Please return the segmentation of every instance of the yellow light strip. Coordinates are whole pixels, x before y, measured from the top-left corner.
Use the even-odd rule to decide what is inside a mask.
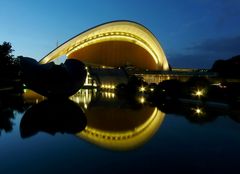
[[[66,54],[67,57],[74,52],[87,46],[98,43],[106,41],[114,40],[120,40],[124,41],[133,42],[138,45],[140,46],[149,52],[153,58],[156,64],[158,64],[160,61],[157,55],[148,43],[139,37],[130,33],[124,32],[107,32],[105,33],[101,33],[90,37],[83,40],[79,42],[74,44],[73,46],[69,48],[67,53]]]
[[[128,139],[137,135],[146,129],[152,122],[155,118],[157,115],[158,117],[158,112],[161,112],[156,108],[154,108],[154,110],[152,114],[146,122],[138,127],[134,128],[134,130],[125,131],[119,132],[115,132],[105,131],[94,128],[92,128],[88,126],[86,126],[85,130],[84,130],[78,134],[80,135],[89,136],[97,137],[98,139],[115,140],[121,140]]]

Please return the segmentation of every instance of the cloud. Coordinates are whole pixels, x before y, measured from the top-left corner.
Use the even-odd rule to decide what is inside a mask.
[[[233,55],[240,54],[240,36],[234,36],[236,37],[223,38],[213,39],[209,39],[202,42],[193,46],[188,48],[188,50],[197,51],[203,53],[208,53],[220,55],[226,55],[231,54]]]

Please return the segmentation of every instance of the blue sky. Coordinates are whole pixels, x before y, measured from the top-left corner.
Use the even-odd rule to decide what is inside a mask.
[[[210,68],[216,59],[227,58],[240,54],[240,0],[141,0],[41,0],[37,1],[29,0],[0,0],[0,44],[4,41],[10,42],[15,50],[14,55],[21,55],[31,57],[39,60],[56,47],[57,42],[60,44],[72,37],[90,28],[105,22],[116,20],[131,20],[142,24],[152,31],[161,44],[164,50],[170,64],[175,67]]]

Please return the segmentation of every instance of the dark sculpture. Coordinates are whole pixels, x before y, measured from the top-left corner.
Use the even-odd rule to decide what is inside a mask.
[[[40,94],[44,96],[51,97],[67,97],[72,95],[76,93],[83,85],[85,81],[86,77],[86,72],[85,65],[81,61],[73,59],[67,59],[63,64],[57,65],[53,62],[45,64],[41,64],[34,59],[25,57],[21,57],[20,60],[21,77],[24,84],[26,84],[27,88],[31,89]]]

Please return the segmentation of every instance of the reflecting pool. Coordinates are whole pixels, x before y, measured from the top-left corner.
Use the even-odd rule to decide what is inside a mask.
[[[118,96],[112,91],[106,91],[98,92],[93,88],[92,90],[82,90],[68,99],[55,98],[47,100],[43,97],[30,92],[25,93],[23,97],[7,96],[1,98],[0,107],[0,173],[7,173],[11,174],[18,173],[120,173],[175,173],[179,172],[200,173],[239,173],[240,147],[240,110],[228,110],[225,105],[206,108],[193,104],[173,103],[165,103],[156,106],[152,103],[148,103],[144,95],[133,98],[123,98]]]

